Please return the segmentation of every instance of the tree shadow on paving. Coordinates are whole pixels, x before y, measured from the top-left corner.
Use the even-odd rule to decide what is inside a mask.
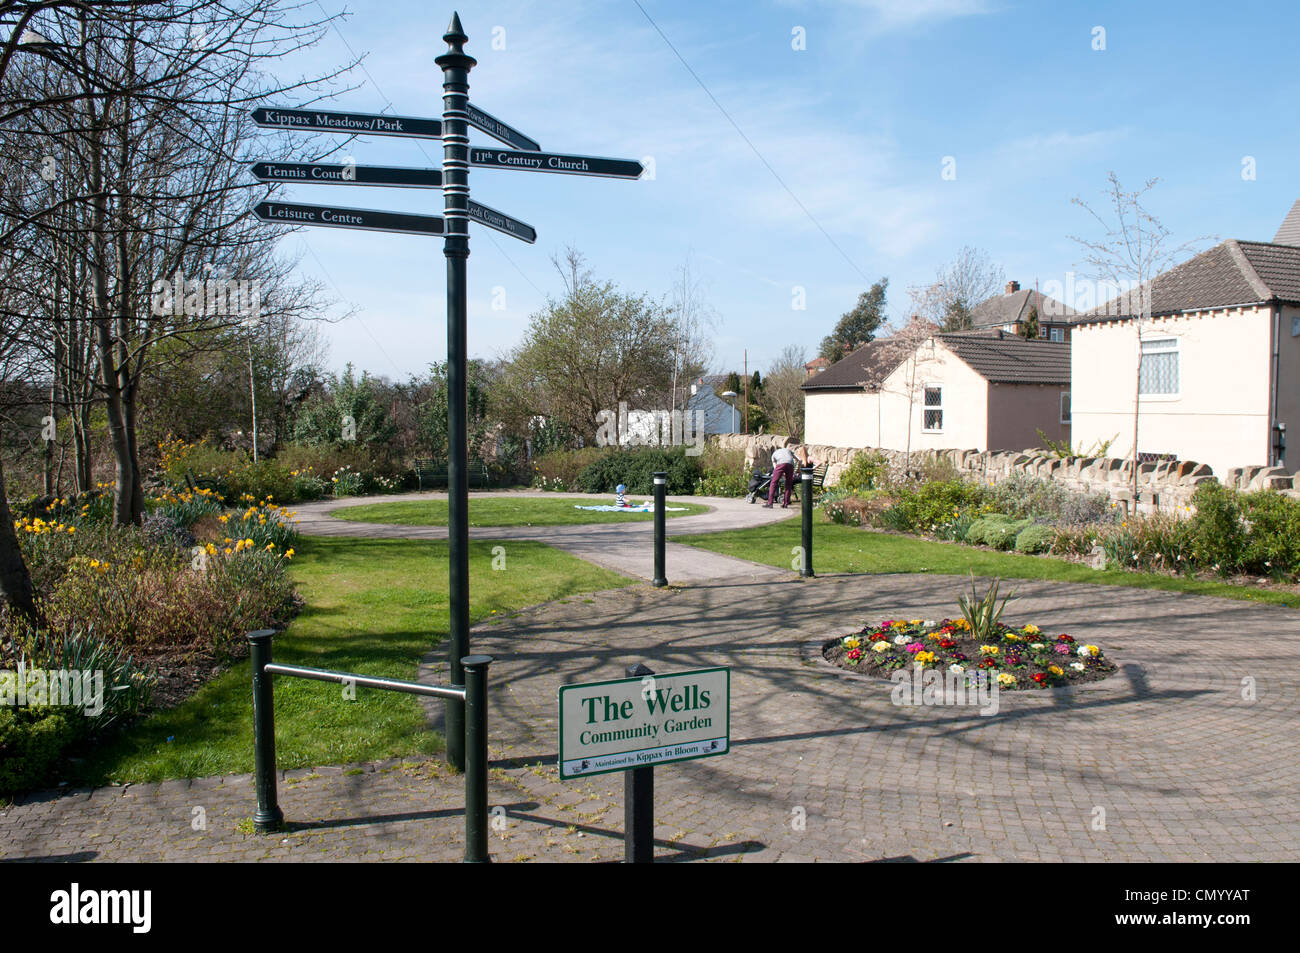
[[[741,841],[734,844],[703,847],[655,838],[653,843],[656,850],[666,850],[674,852],[673,857],[655,857],[656,862],[675,862],[748,853],[766,849],[767,845],[761,842],[751,840]],[[536,815],[510,812],[512,820],[532,822],[542,826],[573,831],[619,841],[625,841],[625,832],[581,823],[577,824]]]
[[[56,854],[7,858],[0,858],[0,864],[45,863],[83,863],[95,860],[100,854],[96,851],[81,851],[72,853]]]
[[[285,820],[285,833],[292,833],[302,831],[313,831],[394,823],[449,818],[463,818],[465,813],[464,807],[444,809],[383,814],[305,822]],[[513,816],[518,812],[534,810],[541,806],[536,802],[529,801],[505,805],[501,805]]]
[[[475,630],[475,649],[497,655],[500,675],[493,681],[494,697],[526,717],[535,729],[527,747],[554,733],[554,693],[560,684],[622,676],[625,665],[640,661],[661,672],[726,664],[732,671],[733,703],[760,733],[766,712],[784,721],[780,730],[732,740],[735,748],[915,729],[950,740],[987,758],[1006,758],[998,746],[1008,736],[997,731],[982,738],[980,729],[1049,717],[1041,727],[1070,737],[1072,729],[1060,716],[1067,712],[1082,718],[1142,705],[1129,716],[1147,718],[1155,711],[1191,725],[1184,705],[1200,710],[1218,692],[1218,672],[1229,660],[1222,642],[1223,629],[1294,620],[1294,609],[1180,594],[1175,600],[1163,591],[1034,580],[1017,581],[1018,600],[1007,611],[1020,622],[1032,619],[1049,631],[1074,631],[1078,639],[1125,646],[1118,656],[1123,682],[1067,692],[1017,693],[996,720],[946,712],[879,723],[888,692],[865,693],[852,679],[802,661],[799,648],[811,639],[830,638],[886,617],[950,618],[957,614],[956,596],[970,584],[967,578],[929,574],[839,575],[809,580],[771,581],[728,580],[667,591],[640,588],[593,594],[594,602],[536,607],[509,621]],[[1051,777],[1061,772],[1048,747],[1039,752],[1019,752],[1020,764]],[[1084,774],[1099,782],[1141,790],[1147,781],[1107,776],[1113,769],[1100,767]],[[790,725],[786,696],[796,697],[806,732]],[[515,758],[513,763],[536,764],[549,755]],[[1151,658],[1176,649],[1177,658]],[[1250,658],[1246,664],[1263,666],[1267,660]],[[1230,659],[1241,666],[1239,645]],[[718,766],[720,783],[728,773]]]

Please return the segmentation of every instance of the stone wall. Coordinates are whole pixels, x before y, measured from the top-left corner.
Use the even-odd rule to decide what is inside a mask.
[[[1038,448],[1021,451],[998,451],[954,450],[912,451],[909,462],[904,451],[879,450],[896,470],[902,471],[907,464],[917,472],[929,457],[950,463],[962,476],[997,481],[1017,472],[1061,483],[1065,487],[1083,492],[1104,493],[1127,508],[1133,507],[1132,462],[1115,458],[1074,457],[1060,458]],[[1138,464],[1138,511],[1177,508],[1188,504],[1199,483],[1217,479],[1209,466],[1189,461],[1166,461]],[[1282,468],[1256,466],[1230,469],[1221,482],[1230,487],[1243,490],[1275,489],[1300,499],[1292,474]],[[744,450],[747,466],[768,467],[772,450],[785,444],[786,437],[778,435],[721,435],[715,438],[721,448]],[[835,486],[847,465],[862,449],[807,444],[808,456],[817,464],[828,463],[826,486]]]

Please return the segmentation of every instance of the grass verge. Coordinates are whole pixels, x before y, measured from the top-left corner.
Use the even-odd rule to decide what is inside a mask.
[[[1085,565],[1056,558],[1023,555],[986,550],[955,543],[938,542],[911,536],[875,532],[830,522],[820,511],[816,516],[813,556],[814,570],[819,573],[923,573],[988,576],[1137,587],[1300,607],[1300,595],[1282,590],[1234,584],[1230,582],[1118,570],[1095,570]],[[786,569],[791,568],[792,548],[800,545],[800,522],[797,518],[754,528],[699,535],[673,536],[673,541]]]
[[[602,500],[591,498],[488,497],[471,495],[469,501],[470,527],[531,526],[552,526],[653,520],[653,513],[631,513],[601,512],[577,509],[576,505],[613,504],[613,498]],[[334,511],[333,516],[343,520],[411,526],[446,526],[448,521],[448,504],[446,500],[434,499],[361,505]],[[665,515],[670,518],[693,515],[707,511],[705,505],[673,502]]]
[[[275,641],[276,661],[413,681],[421,656],[446,638],[448,622],[447,542],[443,541],[310,538],[300,543],[290,572],[306,608]],[[75,783],[142,782],[249,772],[253,764],[250,669],[247,659],[207,684],[181,705],[142,720],[86,757]],[[275,691],[277,764],[281,769],[382,759],[441,750],[443,738],[428,729],[423,707],[413,695],[358,688],[355,701],[344,701],[340,685],[277,677]],[[630,584],[632,580],[537,542],[509,541],[504,572],[492,570],[492,542],[470,542],[471,622],[564,596]]]

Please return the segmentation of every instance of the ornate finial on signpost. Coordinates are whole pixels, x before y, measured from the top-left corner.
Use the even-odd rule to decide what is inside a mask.
[[[468,37],[464,30],[458,15],[454,12],[451,21],[443,38],[448,44],[449,52],[436,60],[441,65],[445,56],[466,56],[463,49],[463,44],[467,41]],[[471,59],[471,66],[476,62]]]

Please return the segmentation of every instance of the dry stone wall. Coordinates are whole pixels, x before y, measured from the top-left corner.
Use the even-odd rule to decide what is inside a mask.
[[[1085,492],[1102,493],[1132,509],[1133,505],[1132,461],[1106,457],[1058,457],[1040,449],[1018,451],[935,450],[913,451],[909,456],[900,450],[878,450],[900,471],[907,465],[919,471],[927,458],[949,462],[962,476],[997,481],[1017,472],[1057,482],[1068,488]],[[1199,483],[1217,479],[1208,465],[1187,461],[1164,461],[1138,464],[1138,511],[1177,508],[1188,504]],[[1220,482],[1240,490],[1274,489],[1300,499],[1292,474],[1280,467],[1255,466],[1229,469]],[[721,435],[715,438],[721,448],[745,451],[747,466],[768,467],[772,450],[785,444],[787,438],[780,435]],[[874,448],[847,448],[806,444],[809,457],[817,464],[828,463],[826,486],[835,486],[854,455]]]

